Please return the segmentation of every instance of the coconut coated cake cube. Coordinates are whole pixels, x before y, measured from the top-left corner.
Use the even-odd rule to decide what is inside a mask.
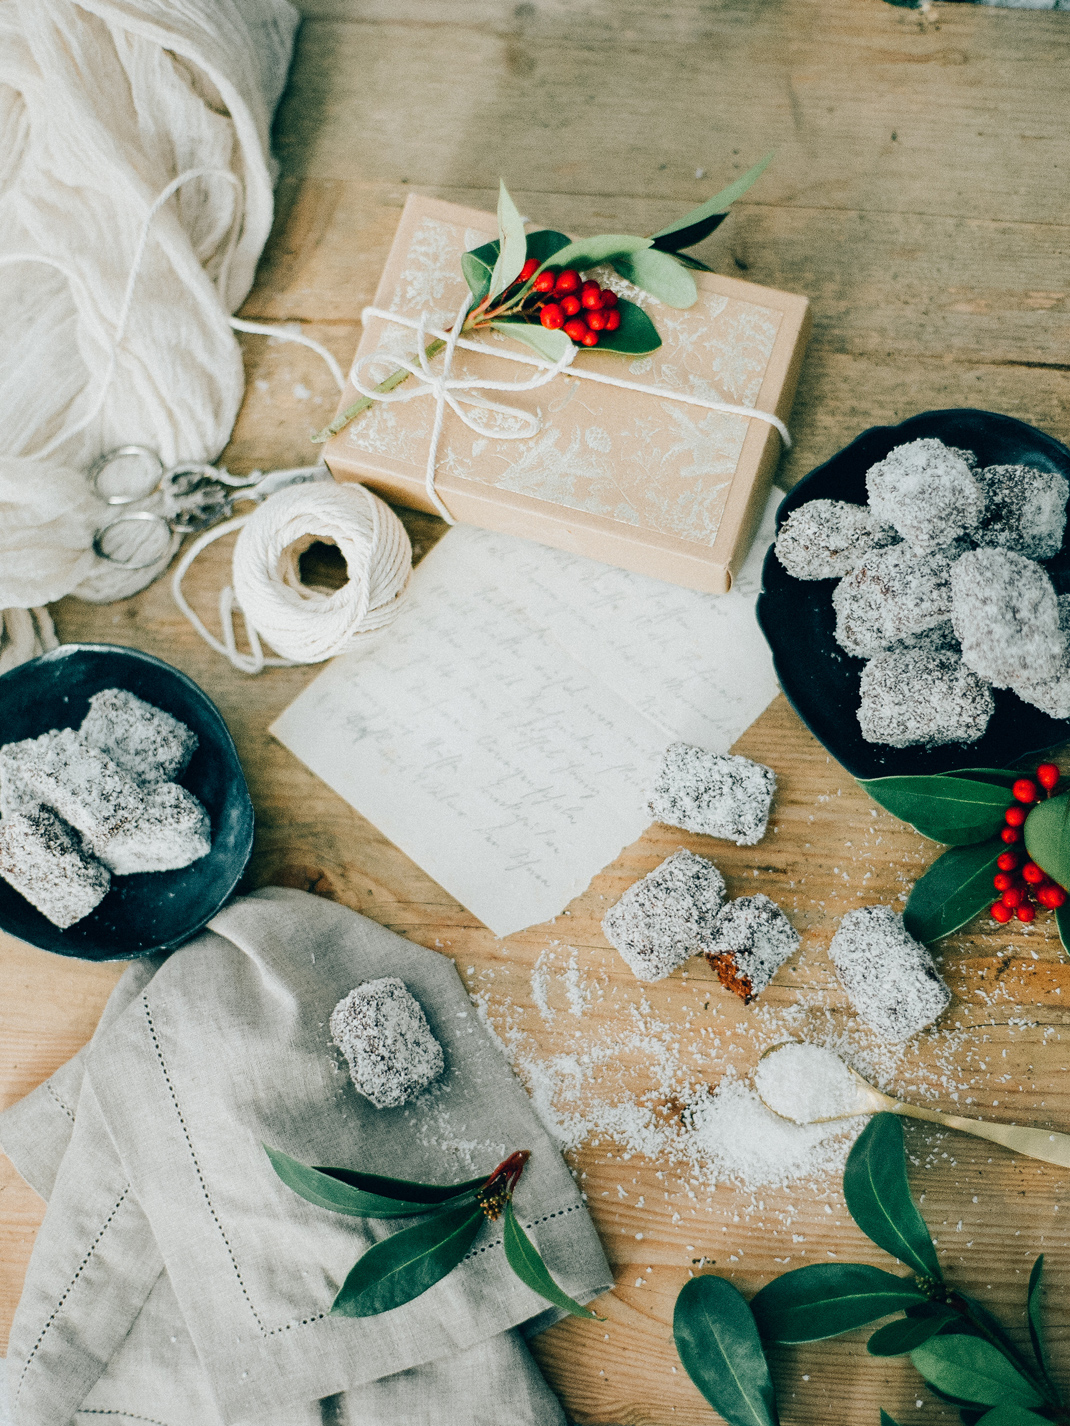
[[[729,901],[719,915],[705,953],[707,959],[721,983],[748,1004],[764,990],[778,969],[797,949],[801,938],[780,907],[768,897],[761,893]]]
[[[975,538],[980,545],[1003,547],[1034,560],[1049,560],[1060,551],[1065,533],[1067,500],[1070,495],[1070,485],[1061,474],[1023,465],[994,465],[984,469],[979,475],[986,498],[985,516]]]
[[[724,899],[725,881],[712,862],[682,848],[629,888],[605,916],[601,926],[606,937],[624,959],[638,979],[651,982],[664,978],[690,957],[706,949]]]
[[[5,769],[9,769],[27,790],[93,843],[112,836],[136,821],[143,812],[144,800],[139,788],[106,754],[91,746],[73,729],[52,730],[36,738],[6,745],[4,749]]]
[[[1049,575],[1040,565],[1013,551],[997,548],[981,548],[964,553],[951,568],[952,618],[964,662],[983,678],[998,687],[1012,687],[1017,683],[1055,678],[1067,659],[1067,636],[1060,624],[1058,601]]]
[[[16,745],[7,745],[0,748],[0,818],[13,816],[19,813],[31,813],[41,806],[41,800],[19,776],[16,770],[16,758],[8,755],[8,748]]]
[[[908,935],[900,915],[887,905],[863,907],[844,916],[828,950],[842,985],[859,1016],[884,1038],[903,1042],[936,1019],[949,1004],[951,996],[925,947]]]
[[[166,871],[183,868],[207,854],[211,847],[209,818],[203,806],[193,794],[178,784],[165,783],[145,791],[143,809],[140,815],[108,836],[88,839],[96,856],[116,875]]]
[[[100,691],[90,698],[90,708],[80,728],[81,735],[89,745],[102,750],[127,775],[145,787],[172,781],[184,770],[198,743],[197,736],[181,721],[125,690],[112,688]]]
[[[805,503],[790,514],[778,532],[775,548],[778,559],[788,573],[801,581],[843,577],[873,548],[898,542],[899,536],[892,526],[877,519],[869,508],[842,501],[818,499]]]
[[[386,977],[363,983],[338,1002],[330,1017],[331,1038],[347,1059],[354,1087],[378,1109],[397,1108],[416,1096],[443,1072],[445,1062],[442,1048],[432,1032],[421,1005],[399,977]]]
[[[933,746],[954,742],[971,742],[984,734],[995,707],[990,687],[964,664],[956,652],[917,650],[883,653],[866,664],[860,683],[861,701],[857,716],[865,740],[900,748],[921,744]]]
[[[765,833],[776,784],[774,770],[741,756],[715,754],[681,741],[667,746],[656,775],[648,807],[655,820],[686,830],[733,841],[738,845],[754,845]]]
[[[879,520],[892,524],[915,553],[923,553],[973,533],[983,518],[986,498],[980,481],[963,456],[937,439],[923,438],[897,447],[867,472],[866,484],[870,507]]]
[[[0,875],[18,892],[59,928],[65,929],[88,915],[107,894],[110,884],[109,871],[85,853],[80,838],[48,808],[40,807],[28,814],[17,813],[0,819]]]
[[[869,658],[904,639],[946,622],[951,614],[952,602],[950,576],[952,566],[966,548],[959,544],[917,555],[903,542],[870,552],[858,566],[836,586],[831,599],[836,615],[835,637],[845,651],[857,657]]]
[[[1019,678],[1011,686],[1018,697],[1056,719],[1070,719],[1070,651],[1055,675],[1045,679]],[[1060,627],[1067,636],[1070,646],[1070,595],[1059,595],[1057,599]],[[2,797],[2,780],[0,780],[0,797]]]

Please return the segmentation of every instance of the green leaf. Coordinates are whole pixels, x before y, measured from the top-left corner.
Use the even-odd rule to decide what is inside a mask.
[[[518,319],[503,318],[490,323],[491,327],[533,348],[539,355],[552,362],[558,361],[564,352],[571,345],[570,340],[562,330],[551,330],[543,327],[538,323],[533,323]]]
[[[1030,1336],[1035,1359],[1042,1373],[1050,1383],[1051,1377],[1043,1341],[1043,1332],[1040,1312],[1041,1304],[1044,1257],[1042,1253],[1036,1260],[1031,1271],[1028,1286],[1027,1313]]]
[[[926,1380],[939,1389],[966,1401],[995,1406],[1011,1401],[1027,1406],[1041,1406],[1042,1400],[1030,1384],[996,1348],[980,1337],[962,1334],[935,1336],[911,1352],[911,1362]]]
[[[612,351],[619,354],[636,356],[648,354],[661,346],[661,339],[653,322],[638,305],[622,298],[618,300],[616,309],[621,315],[621,325],[613,332],[602,331],[599,335],[598,351]]]
[[[506,1258],[513,1271],[527,1286],[550,1302],[571,1314],[588,1320],[605,1321],[606,1319],[574,1300],[560,1288],[551,1276],[535,1246],[519,1224],[512,1206],[512,1200],[507,1200],[503,1217],[503,1245]]]
[[[874,1332],[867,1342],[867,1351],[874,1356],[891,1357],[906,1355],[943,1329],[947,1323],[958,1318],[958,1314],[948,1307],[940,1307],[936,1312],[922,1316],[908,1316],[894,1320]]]
[[[881,1408],[880,1417],[880,1426],[899,1426],[899,1424],[885,1411]]]
[[[932,840],[953,845],[967,845],[993,838],[1001,828],[1008,801],[1006,789],[986,781],[937,775],[933,776],[894,776],[860,781],[860,785],[882,806]]]
[[[948,771],[945,776],[964,778],[988,782],[1010,790],[1014,782],[1023,774],[1009,769],[987,768],[968,768]]]
[[[498,259],[500,243],[496,239],[461,255],[462,270],[477,304],[486,297],[490,289],[490,278]],[[527,234],[527,256],[542,264],[571,241],[566,235],[554,230],[544,229]],[[531,283],[527,282],[517,295],[530,291]]]
[[[1001,840],[995,840],[964,847],[953,847],[943,854],[914,885],[904,912],[904,924],[909,934],[921,942],[929,943],[952,933],[990,905],[995,898],[992,880],[997,868],[997,859],[1006,848]]]
[[[1070,954],[1070,901],[1057,908],[1055,914],[1057,927],[1063,949]]]
[[[674,257],[653,248],[614,261],[613,266],[619,275],[673,308],[688,308],[696,302],[698,294],[694,278]]]
[[[929,1232],[911,1196],[906,1174],[903,1130],[899,1117],[890,1113],[881,1113],[874,1116],[859,1136],[851,1150],[845,1167],[843,1187],[847,1207],[858,1226],[875,1243],[919,1274],[942,1281],[942,1272]]]
[[[690,255],[677,251],[673,251],[673,255],[677,261],[692,270],[706,272],[710,273],[714,272],[714,268],[702,261]]]
[[[501,179],[497,212],[500,248],[490,282],[490,295],[494,297],[511,285],[520,274],[527,256],[527,245],[522,218]]]
[[[711,234],[728,216],[728,212],[721,212],[707,217],[685,227],[677,229],[670,233],[654,238],[654,248],[660,251],[670,252],[679,260],[684,260],[688,265],[697,260],[681,258],[681,249],[697,244]]]
[[[463,253],[461,257],[462,272],[474,297],[474,305],[478,305],[489,293],[491,275],[493,270],[492,263],[496,261],[498,246],[497,242],[483,246],[485,247]],[[491,246],[494,250],[494,256],[491,263],[486,262],[482,255]]]
[[[700,205],[651,236],[654,240],[698,223],[704,219],[720,213],[745,193],[762,174],[775,154],[771,150],[767,155],[743,175]]]
[[[412,1216],[428,1212],[461,1196],[467,1197],[486,1180],[478,1179],[455,1185],[427,1185],[363,1174],[348,1170],[309,1167],[281,1152],[264,1145],[265,1152],[281,1180],[298,1195],[317,1206],[350,1216],[386,1218]]]
[[[1029,812],[1024,825],[1024,842],[1030,857],[1061,886],[1066,887],[1070,882],[1070,793],[1064,793],[1040,803]]]
[[[880,1269],[862,1264],[824,1264],[808,1265],[779,1276],[762,1289],[751,1301],[751,1309],[763,1340],[787,1344],[827,1339],[852,1330],[893,1313],[928,1301],[911,1279],[900,1278]]]
[[[398,1232],[371,1247],[353,1267],[332,1304],[330,1315],[356,1317],[376,1315],[402,1305],[425,1292],[461,1262],[486,1219],[481,1207],[468,1203],[440,1211],[427,1221]]]
[[[554,267],[586,270],[599,264],[636,253],[652,246],[652,238],[624,235],[599,235],[593,237],[572,241],[552,254],[552,263]],[[543,260],[542,267],[548,266],[550,258]]]
[[[1046,1419],[1016,1404],[1004,1403],[985,1413],[979,1418],[980,1426],[1035,1426]]]
[[[755,1322],[744,1298],[732,1284],[716,1276],[704,1275],[686,1281],[676,1301],[673,1323],[674,1339],[679,1356],[692,1382],[730,1426],[775,1426],[778,1421],[774,1389]]]

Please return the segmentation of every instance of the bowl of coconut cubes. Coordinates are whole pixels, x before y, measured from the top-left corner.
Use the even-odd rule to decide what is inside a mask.
[[[123,960],[170,951],[197,933],[233,893],[253,846],[253,808],[230,732],[211,700],[186,675],[147,653],[115,645],[67,644],[0,676],[0,929],[43,949],[87,960]]]
[[[1070,450],[1038,429],[1009,416],[969,408],[922,413],[894,426],[871,428],[797,484],[779,506],[777,539],[766,558],[757,612],[784,692],[812,733],[857,779],[940,773],[968,767],[1004,767],[1070,738],[1070,557],[1066,537]]]

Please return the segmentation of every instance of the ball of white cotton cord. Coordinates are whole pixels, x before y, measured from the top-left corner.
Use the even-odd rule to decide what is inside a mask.
[[[411,544],[404,528],[390,507],[362,485],[326,483],[293,487],[273,495],[249,517],[238,538],[233,555],[234,598],[249,623],[283,657],[301,663],[319,662],[351,649],[361,636],[384,627],[394,619],[411,570]],[[316,541],[335,544],[346,562],[348,581],[335,592],[302,584],[299,566],[300,556]]]

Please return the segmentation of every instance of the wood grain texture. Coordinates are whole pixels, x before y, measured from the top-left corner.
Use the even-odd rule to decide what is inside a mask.
[[[867,427],[946,405],[1004,410],[1069,439],[1067,138],[1063,117],[1070,20],[1060,14],[939,5],[936,23],[874,0],[677,0],[306,0],[293,75],[275,130],[282,165],[276,226],[244,315],[296,323],[347,362],[408,190],[490,207],[500,172],[532,219],[572,231],[651,231],[775,147],[776,163],[701,252],[719,271],[811,295],[816,325],[791,424],[796,442],[779,475],[787,486]],[[133,599],[97,609],[68,599],[55,610],[61,637],[128,643],[165,657],[196,679],[222,709],[247,772],[259,822],[248,885],[282,882],[342,901],[419,942],[449,954],[499,1030],[510,1027],[545,1059],[574,1050],[576,1032],[558,979],[542,1012],[534,977],[566,950],[600,991],[583,1026],[595,1037],[640,1017],[659,1022],[714,1080],[759,1021],[717,987],[703,961],[655,986],[639,987],[600,935],[604,907],[678,845],[714,856],[734,895],[759,888],[783,904],[803,936],[802,950],[760,1000],[775,1015],[802,999],[824,1004],[834,1024],[849,1014],[825,951],[839,917],[853,906],[901,898],[939,849],[873,806],[778,699],[737,745],[778,771],[774,830],[751,850],[653,827],[554,922],[500,941],[269,737],[267,726],[316,673],[296,668],[244,679],[195,638],[161,582]],[[536,1340],[535,1352],[574,1420],[594,1426],[699,1426],[715,1419],[675,1361],[669,1326],[675,1295],[690,1270],[713,1269],[750,1292],[786,1266],[845,1257],[888,1264],[851,1224],[838,1193],[773,1189],[761,1199],[724,1185],[699,1195],[684,1175],[604,1141],[570,1154],[618,1277],[603,1329],[567,1321]],[[925,1079],[942,1108],[1070,1129],[1066,1054],[1070,973],[1047,916],[1013,933],[978,921],[941,945],[942,966],[957,997],[945,1019],[955,1076],[921,1050],[902,1064],[902,1087]],[[1024,1286],[1035,1253],[1046,1252],[1054,1359],[1063,1381],[1070,1371],[1070,1259],[1062,1216],[1070,1212],[1070,1181],[1056,1169],[909,1125],[915,1187],[956,1282],[990,1300],[1020,1337]],[[69,963],[8,941],[0,945],[0,1105],[16,1100],[87,1039],[119,969]],[[861,1335],[773,1354],[785,1423],[870,1426],[882,1406],[904,1425],[951,1421],[905,1362],[871,1359]],[[314,354],[264,338],[246,338],[247,398],[225,458],[233,471],[305,462],[310,435],[334,408],[333,385]],[[0,1341],[5,1337],[42,1207],[5,1161],[0,1176]],[[211,622],[229,551],[214,544],[187,580],[194,606]],[[649,1056],[626,1050],[600,1087],[655,1085]],[[439,521],[405,514],[419,554],[443,532]],[[728,1049],[711,1068],[707,1049],[716,1024]]]

